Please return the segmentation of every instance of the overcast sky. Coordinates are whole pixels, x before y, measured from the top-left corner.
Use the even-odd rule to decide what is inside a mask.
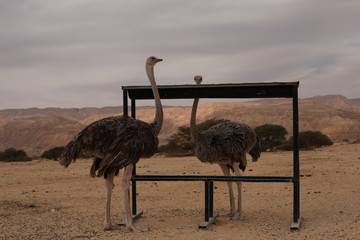
[[[0,109],[39,107],[91,107],[118,106],[122,104],[121,86],[149,85],[144,68],[146,58],[151,55],[165,59],[156,65],[155,73],[158,85],[193,84],[193,75],[202,74],[206,83],[300,82],[299,94],[300,98],[331,94],[340,94],[350,98],[360,98],[360,0],[209,0],[205,1],[189,0],[176,1],[166,0],[32,0],[0,0]],[[166,100],[163,104],[170,105],[190,103]]]

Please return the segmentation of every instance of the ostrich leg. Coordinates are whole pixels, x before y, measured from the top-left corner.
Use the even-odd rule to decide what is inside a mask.
[[[238,207],[236,212],[233,218],[234,219],[242,219],[242,182],[236,182],[238,190]],[[235,163],[234,166],[235,175],[238,176],[242,176],[238,163]]]
[[[230,209],[229,216],[232,217],[235,215],[235,204],[233,190],[232,186],[232,182],[227,182],[228,187],[229,191],[230,207]],[[219,164],[224,175],[225,176],[231,176],[231,175],[226,165],[222,164]]]
[[[110,214],[111,200],[112,191],[114,187],[115,186],[113,182],[115,175],[113,174],[109,174],[106,179],[106,203],[105,214],[105,218],[104,225],[105,225],[104,229],[106,230],[110,230],[119,229],[119,227],[120,226],[111,224]]]
[[[151,229],[147,228],[142,228],[133,224],[132,211],[131,213],[130,202],[130,184],[132,173],[133,168],[133,164],[130,164],[126,166],[124,170],[123,181],[124,200],[125,202],[125,216],[126,226],[130,228],[134,231],[137,232],[141,232],[148,231]]]

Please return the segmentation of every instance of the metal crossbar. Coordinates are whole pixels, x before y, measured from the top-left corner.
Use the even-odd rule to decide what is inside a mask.
[[[205,192],[204,190],[205,198],[204,196],[205,202],[204,212],[205,217],[204,222],[200,223],[198,227],[203,229],[209,227],[215,220],[220,214],[213,212],[213,182],[272,182],[276,183],[289,182],[294,182],[294,178],[285,176],[220,176],[198,175],[134,175],[132,178],[133,183],[137,181],[203,181],[205,184]],[[134,214],[134,218],[138,218],[139,211],[138,214]]]
[[[293,114],[293,176],[224,176],[190,175],[137,175],[135,167],[133,171],[132,182],[132,208],[133,218],[135,219],[141,216],[142,211],[137,211],[136,194],[136,185],[137,181],[202,181],[205,183],[204,198],[205,219],[203,223],[199,224],[199,228],[206,228],[212,224],[219,214],[213,212],[213,182],[217,181],[226,182],[286,182],[293,183],[293,221],[290,228],[291,230],[299,229],[301,220],[300,213],[300,178],[299,173],[300,169],[299,162],[298,131],[298,90],[299,82],[276,82],[274,83],[253,83],[231,84],[213,84],[191,85],[170,85],[172,86],[162,85],[158,86],[160,97],[162,99],[182,99],[205,98],[292,98]],[[128,98],[131,98],[131,116],[136,118],[136,100],[147,99],[153,99],[153,95],[151,86],[123,86],[123,114],[128,116]]]
[[[281,176],[224,176],[192,175],[136,175],[132,177],[132,181],[201,181],[224,182],[292,182],[294,181],[293,177]]]

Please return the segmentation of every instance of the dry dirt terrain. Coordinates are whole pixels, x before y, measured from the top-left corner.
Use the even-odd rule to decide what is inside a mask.
[[[139,225],[152,227],[150,232],[136,233],[124,228],[114,231],[104,231],[103,226],[105,195],[104,179],[88,177],[90,160],[80,160],[65,169],[56,162],[47,160],[35,160],[30,162],[12,163],[0,162],[0,240],[23,239],[64,239],[68,240],[95,239],[105,240],[109,239],[248,239],[360,239],[360,143],[335,146],[300,152],[301,166],[301,208],[302,224],[300,230],[294,231],[289,230],[292,219],[292,183],[243,183],[243,206],[244,216],[242,220],[231,220],[225,215],[229,208],[228,196],[226,183],[215,183],[214,204],[215,211],[221,213],[214,225],[205,230],[196,227],[203,221],[204,184],[200,182],[138,182],[138,209],[144,211],[144,215],[135,223]],[[139,174],[221,175],[219,166],[200,163],[195,157],[177,158],[166,158],[158,156],[150,159],[141,159],[137,169]],[[292,152],[263,153],[258,162],[250,162],[244,175],[289,176],[292,172]],[[113,222],[123,219],[123,201],[120,176],[115,179],[117,185],[114,190],[112,213]]]

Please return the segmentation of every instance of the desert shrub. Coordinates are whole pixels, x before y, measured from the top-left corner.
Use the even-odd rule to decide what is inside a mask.
[[[168,140],[168,144],[160,146],[158,150],[160,153],[170,157],[181,156],[190,156],[194,155],[194,148],[193,144],[191,140],[190,129],[190,127],[182,126],[178,128],[178,132],[170,136],[167,140]],[[198,131],[201,132],[205,130],[206,130],[212,126],[220,123],[230,121],[228,120],[212,118],[205,121],[199,124],[197,124]]]
[[[62,147],[55,147],[45,151],[42,153],[41,158],[51,159],[55,160],[59,160],[57,159],[60,158],[62,152],[65,148],[61,146]]]
[[[331,139],[319,131],[306,131],[304,132],[300,132],[299,135],[299,145],[300,149],[312,149],[317,147],[324,146],[332,145],[334,143],[330,140]]]
[[[257,134],[260,139],[262,150],[262,151],[273,150],[278,146],[283,144],[286,140],[285,136],[286,136],[288,132],[287,131],[283,126],[279,125],[278,125],[267,124],[256,127],[254,130]]]
[[[14,162],[27,161],[31,161],[31,158],[28,156],[24,150],[17,150],[13,148],[9,148],[2,152],[0,152],[0,161],[9,162]]]
[[[306,131],[302,132],[299,132],[299,149],[306,150],[310,150],[319,147],[324,146],[328,146],[333,144],[329,137],[325,135],[319,131]],[[282,145],[277,147],[277,149],[282,150],[292,150],[293,148],[293,137],[291,136],[288,141],[287,141],[283,144]]]

